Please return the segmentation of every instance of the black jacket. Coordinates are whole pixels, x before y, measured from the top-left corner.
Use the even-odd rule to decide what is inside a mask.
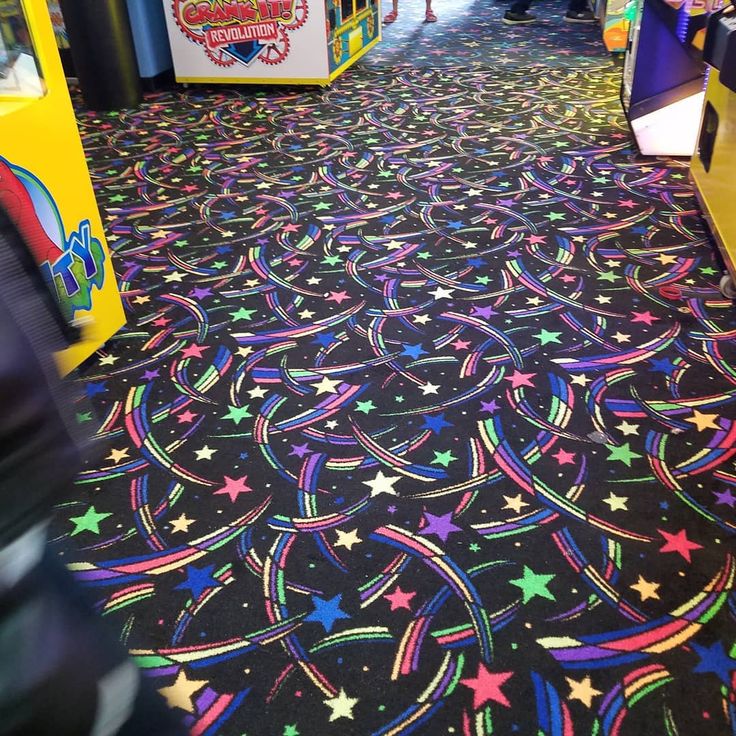
[[[9,217],[0,208],[0,548],[49,514],[52,506],[70,485],[81,464],[80,444],[75,435],[75,424],[67,388],[59,379],[52,353],[64,348],[74,339],[74,331],[64,322],[56,302]]]

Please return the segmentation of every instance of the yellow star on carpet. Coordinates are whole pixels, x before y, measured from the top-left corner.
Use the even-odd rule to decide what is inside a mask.
[[[335,698],[329,699],[323,701],[332,711],[329,720],[331,722],[343,717],[352,720],[354,717],[352,711],[355,706],[358,702],[358,698],[350,698],[346,695],[345,690],[341,688],[338,694]]]
[[[519,494],[514,497],[510,497],[503,495],[503,497],[506,503],[501,510],[508,509],[514,510],[517,514],[520,514],[523,507],[530,505],[522,500],[522,496],[523,495]]]
[[[116,464],[120,462],[123,459],[129,456],[129,452],[128,448],[124,448],[119,450],[116,449],[112,449],[109,455],[105,458],[110,460]]]
[[[605,503],[609,505],[612,511],[621,510],[628,511],[627,503],[628,497],[617,496],[611,492],[607,498],[603,499],[603,503]]]
[[[357,528],[349,532],[344,532],[340,530],[337,530],[338,538],[334,546],[341,546],[351,550],[354,545],[362,542],[363,540],[358,537]]]
[[[661,254],[654,259],[657,260],[663,265],[667,265],[677,263],[677,257],[672,255]]]
[[[637,584],[629,586],[631,588],[639,593],[642,602],[650,598],[659,600],[660,598],[658,591],[660,584],[647,581],[639,574]]]
[[[181,532],[188,532],[189,526],[195,522],[194,518],[189,520],[183,512],[178,518],[171,521],[172,533]]]
[[[188,679],[185,672],[183,670],[178,673],[175,683],[167,687],[159,689],[159,693],[167,700],[169,707],[173,708],[177,707],[192,713],[196,710],[192,701],[192,696],[203,687],[208,684],[208,680],[197,681]]]
[[[331,379],[324,375],[321,381],[312,385],[317,389],[316,394],[317,395],[324,393],[328,393],[337,394],[338,392],[337,387],[342,383],[338,380]]]
[[[697,426],[698,431],[702,432],[707,429],[712,429],[719,430],[722,428],[715,422],[719,418],[719,414],[706,414],[694,409],[693,412],[693,417],[687,418],[684,420]]]
[[[584,679],[578,682],[568,677],[565,678],[570,688],[570,693],[567,700],[577,700],[583,703],[586,707],[590,708],[594,697],[602,694],[602,692],[595,689],[592,685],[590,676],[586,676]]]

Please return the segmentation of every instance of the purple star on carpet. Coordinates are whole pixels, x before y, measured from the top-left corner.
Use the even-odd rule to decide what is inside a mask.
[[[143,375],[143,380],[149,381],[154,379],[160,377],[159,368],[154,370],[146,370]]]
[[[480,411],[485,411],[493,413],[499,409],[499,407],[495,399],[488,402],[481,401],[481,407]]]
[[[470,316],[474,316],[481,317],[488,320],[491,316],[499,314],[490,306],[484,307],[473,306]]]
[[[733,509],[736,502],[736,496],[733,495],[730,488],[722,492],[715,491],[714,494],[717,498],[716,503],[718,505],[726,505]]]
[[[309,448],[307,443],[301,445],[291,445],[292,451],[288,454],[291,456],[293,455],[302,458],[307,454],[309,454],[312,452]]]
[[[202,289],[198,287],[193,289],[188,293],[195,298],[200,299],[213,294],[210,288],[206,288]]]
[[[424,512],[424,518],[428,525],[420,530],[419,534],[424,535],[435,534],[441,539],[443,543],[447,541],[448,536],[452,533],[461,531],[461,528],[455,525],[452,521],[452,512],[439,516],[432,514],[428,512]]]

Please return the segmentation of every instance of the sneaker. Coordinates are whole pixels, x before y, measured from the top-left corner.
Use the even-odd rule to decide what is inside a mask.
[[[527,12],[519,13],[515,13],[508,10],[503,17],[502,22],[507,25],[528,24],[532,23],[536,21],[536,16]]]
[[[586,10],[578,12],[569,11],[564,15],[564,20],[571,23],[577,23],[590,24],[596,22],[596,16],[589,10]]]

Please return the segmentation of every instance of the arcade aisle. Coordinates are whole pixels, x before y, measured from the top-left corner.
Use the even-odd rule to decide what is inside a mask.
[[[66,556],[161,692],[197,733],[226,736],[605,735],[725,736],[734,733],[736,455],[736,310],[717,291],[719,272],[683,164],[637,158],[618,102],[619,71],[604,53],[597,29],[562,24],[563,6],[545,2],[538,26],[509,29],[501,25],[502,3],[436,0],[439,23],[428,27],[406,1],[380,48],[328,90],[195,89],[152,96],[138,111],[103,116],[80,111],[80,123],[122,287],[129,325],[84,368],[80,378],[101,420],[106,456],[82,472],[75,499],[57,509],[55,537],[82,550]]]

